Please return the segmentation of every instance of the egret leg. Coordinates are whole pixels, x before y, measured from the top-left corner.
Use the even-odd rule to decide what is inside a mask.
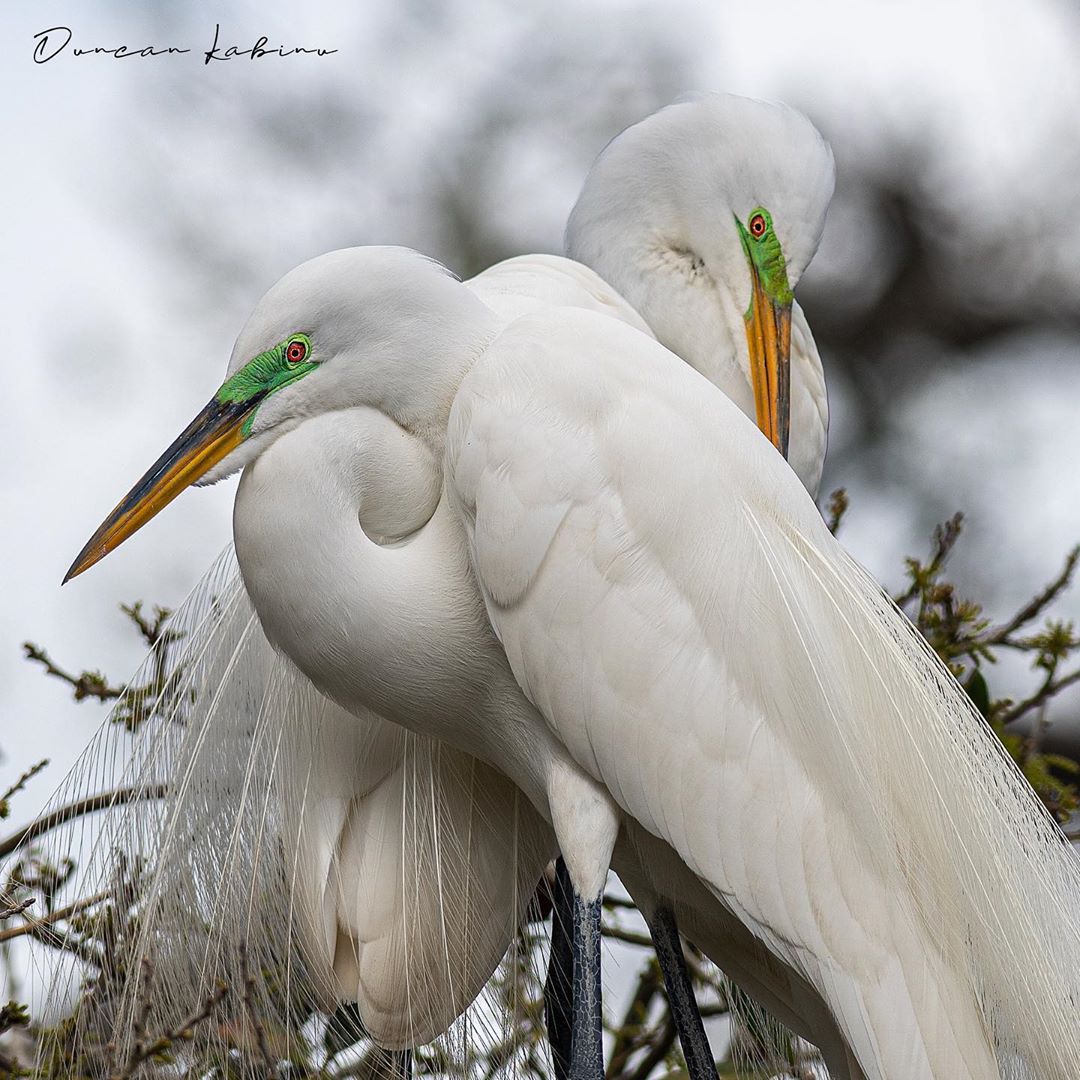
[[[375,1046],[373,1050],[372,1058],[371,1075],[379,1080],[412,1080],[412,1049],[392,1050]]]
[[[557,840],[569,874],[572,897],[572,1026],[569,1080],[604,1080],[601,1000],[601,904],[611,858],[621,823],[621,812],[608,793],[572,763],[560,762],[551,772],[548,782],[548,799]]]
[[[669,907],[659,906],[649,924],[650,931],[660,968],[665,982],[672,1019],[679,1037],[690,1080],[717,1080],[716,1066],[696,1002],[693,988],[686,965],[674,912]]]
[[[395,1052],[394,1057],[394,1074],[395,1080],[412,1080],[413,1070],[413,1053],[411,1049],[407,1048],[403,1050]]]
[[[602,890],[594,899],[586,900],[573,889],[573,1014],[570,1080],[603,1080],[604,1069],[602,1030],[601,967],[601,918]]]
[[[572,1025],[574,953],[573,930],[574,908],[572,883],[564,860],[560,857],[556,862],[553,895],[551,950],[544,994],[545,1017],[552,1054],[555,1080],[569,1080],[572,1049]]]

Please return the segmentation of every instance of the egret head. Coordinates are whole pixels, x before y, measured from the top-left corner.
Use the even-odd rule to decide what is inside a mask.
[[[592,169],[567,225],[567,253],[592,267],[628,299],[662,341],[741,403],[738,388],[727,385],[724,363],[750,384],[758,424],[785,455],[788,431],[790,323],[793,290],[817,248],[835,181],[832,151],[806,117],[787,106],[723,94],[702,94],[681,100],[624,131],[605,148]],[[728,340],[730,356],[717,356],[719,345]]]
[[[213,397],[109,515],[73,563],[64,581],[82,573],[130,536],[191,485],[212,483],[234,473],[259,456],[274,440],[309,417],[337,409],[368,406],[382,410],[404,427],[424,437],[444,424],[453,392],[454,364],[445,362],[447,356],[475,357],[491,332],[488,310],[441,265],[405,248],[364,247],[339,250],[317,257],[289,272],[262,297],[235,343],[225,379]]]

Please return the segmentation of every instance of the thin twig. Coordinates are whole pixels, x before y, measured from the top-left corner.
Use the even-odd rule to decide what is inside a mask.
[[[603,936],[622,941],[632,945],[647,948],[652,948],[652,939],[647,935],[608,924],[604,924],[601,931]]]
[[[624,899],[610,894],[605,894],[602,903],[604,908],[611,910],[619,909],[633,911],[638,911],[637,905],[633,901]]]
[[[25,936],[43,943],[57,950],[69,953],[94,968],[100,968],[103,957],[90,943],[69,929],[62,932],[46,922],[29,922],[18,928],[9,928],[22,930]]]
[[[26,658],[43,666],[47,674],[58,678],[72,687],[75,701],[81,701],[90,697],[102,702],[118,699],[124,694],[124,688],[110,686],[104,676],[96,672],[85,671],[77,676],[66,671],[53,662],[45,650],[29,642],[23,642],[23,648]]]
[[[924,582],[934,577],[943,567],[961,534],[963,526],[963,514],[958,512],[951,518],[935,528],[933,538],[934,548],[929,562],[923,565],[910,558],[908,562],[912,577],[912,583],[904,593],[894,598],[896,605],[902,609],[922,592]]]
[[[1080,682],[1080,669],[1077,669],[1058,679],[1045,681],[1032,696],[1014,705],[997,717],[1000,723],[1007,726],[1032,709],[1041,705],[1069,686]]]
[[[143,982],[140,993],[143,998],[140,1010],[133,1026],[135,1040],[127,1062],[119,1071],[112,1074],[108,1080],[131,1080],[140,1065],[168,1051],[178,1042],[190,1041],[194,1036],[195,1029],[209,1018],[228,993],[228,986],[220,983],[199,1009],[170,1030],[152,1039],[146,1037],[146,1025],[150,1016],[149,989],[154,969],[147,958],[142,959]]]
[[[63,908],[58,909],[39,919],[29,918],[24,924],[0,930],[0,943],[23,936],[35,936],[36,932],[45,927],[67,919],[107,899],[111,894],[111,890],[105,890],[89,897],[83,898],[70,904]]]
[[[0,908],[0,920],[4,920],[24,912],[35,903],[35,898],[31,897],[21,902],[6,902],[11,905]]]
[[[49,759],[42,759],[24,772],[0,797],[0,818],[7,817],[9,812],[8,801],[16,794],[23,790],[28,782],[50,764]]]
[[[254,976],[250,970],[248,952],[246,944],[241,944],[239,950],[240,967],[243,986],[242,1004],[247,1020],[253,1031],[256,1048],[264,1066],[271,1070],[274,1066],[274,1060],[270,1053],[265,1030],[255,1007],[256,981]]]
[[[1011,635],[1040,615],[1045,608],[1069,585],[1080,559],[1080,546],[1076,546],[1068,553],[1061,572],[1038,594],[1009,620],[997,627],[991,629],[978,638],[979,645],[996,645],[1009,644]]]
[[[165,626],[172,614],[170,609],[154,606],[154,621],[150,621],[142,614],[143,602],[139,600],[130,605],[121,605],[121,611],[135,624],[147,645],[151,647],[155,646]],[[171,631],[167,643],[177,639],[180,635]]]

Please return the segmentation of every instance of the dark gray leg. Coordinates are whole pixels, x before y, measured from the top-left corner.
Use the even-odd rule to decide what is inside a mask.
[[[660,906],[650,923],[650,931],[660,967],[664,977],[672,1018],[678,1033],[690,1080],[717,1080],[716,1067],[696,1002],[692,985],[686,965],[674,912],[669,908]]]
[[[604,1080],[601,998],[601,916],[602,894],[586,901],[572,889],[573,915],[573,1023],[570,1076],[572,1080]]]
[[[369,1067],[365,1072],[376,1080],[412,1080],[412,1049],[392,1050],[376,1046],[372,1047]]]
[[[545,1017],[552,1054],[555,1080],[569,1080],[572,1049],[573,969],[573,920],[574,914],[573,891],[569,873],[561,856],[556,862],[553,895],[551,950],[545,988]]]

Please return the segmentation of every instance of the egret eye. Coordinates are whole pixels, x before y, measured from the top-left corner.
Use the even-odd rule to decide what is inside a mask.
[[[302,340],[293,340],[288,343],[285,354],[288,363],[294,365],[304,361],[308,353],[308,348],[306,343]]]
[[[767,223],[763,213],[757,212],[750,217],[749,226],[749,230],[751,234],[755,239],[759,239],[764,235],[767,230]]]

